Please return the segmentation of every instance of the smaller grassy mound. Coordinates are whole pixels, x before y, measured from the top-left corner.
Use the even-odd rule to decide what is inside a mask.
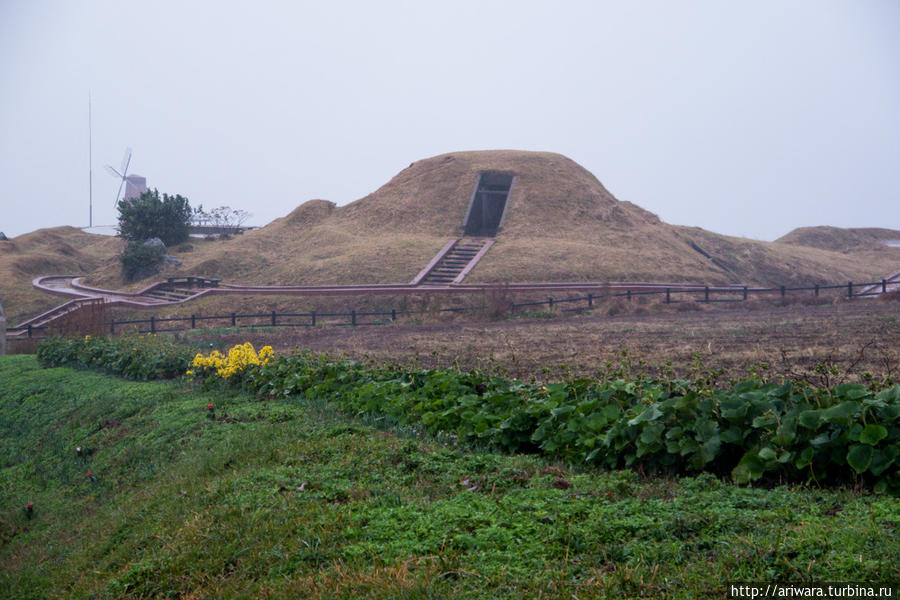
[[[428,441],[405,429],[392,432],[335,413],[320,403],[293,398],[258,401],[241,394],[206,392],[174,382],[135,383],[66,368],[40,369],[32,356],[0,357],[0,486],[7,492],[0,497],[0,587],[9,598],[265,597],[270,598],[436,598],[707,597],[724,595],[724,581],[898,581],[900,500],[839,490],[751,489],[726,484],[710,475],[677,479],[642,479],[633,472],[578,471],[534,457],[467,451],[448,439]]]
[[[65,300],[36,290],[32,286],[32,279],[47,275],[85,275],[107,262],[114,262],[123,244],[119,238],[85,233],[75,227],[58,227],[49,229],[43,229],[0,242],[0,296],[6,312],[8,326],[13,326],[26,319],[60,304]]]
[[[864,250],[878,249],[884,246],[885,241],[900,241],[900,231],[882,228],[842,228],[827,226],[797,228],[777,240],[777,242],[788,244],[842,252],[856,252]]]

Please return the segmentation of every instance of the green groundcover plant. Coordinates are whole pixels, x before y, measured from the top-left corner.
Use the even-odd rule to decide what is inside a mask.
[[[208,387],[239,388],[263,397],[294,397],[329,401],[348,413],[374,416],[399,425],[421,427],[431,435],[448,436],[459,442],[499,448],[509,452],[538,452],[574,463],[585,463],[611,469],[630,468],[649,473],[683,474],[706,471],[744,483],[755,481],[862,485],[882,494],[900,495],[900,385],[878,390],[881,385],[841,384],[828,389],[794,382],[772,383],[760,377],[734,382],[725,389],[713,386],[707,378],[664,380],[639,377],[633,380],[613,376],[595,379],[582,378],[542,385],[474,371],[466,372],[450,369],[418,370],[392,365],[368,365],[304,352],[253,362],[240,361],[240,369],[199,368],[203,355],[191,356],[187,348],[149,336],[110,339],[85,337],[78,339],[51,338],[39,347],[38,358],[44,366],[77,366],[94,368],[136,379],[173,378],[188,372]]]
[[[577,379],[542,386],[484,373],[366,366],[355,362],[302,353],[274,359],[228,378],[227,383],[264,396],[298,396],[332,401],[351,413],[380,415],[402,425],[421,425],[429,434],[454,436],[457,440],[498,447],[511,452],[541,452],[573,462],[584,462],[611,468],[631,467],[647,472],[685,473],[703,471],[730,475],[737,484],[760,480],[863,484],[879,492],[900,493],[900,385],[877,391],[860,384],[843,384],[827,389],[785,382],[779,385],[757,378],[736,382],[727,389],[716,389],[706,380],[673,380]]]
[[[184,346],[160,338],[152,334],[120,337],[55,337],[42,341],[37,350],[37,359],[42,366],[48,367],[65,366],[95,369],[111,374],[137,380],[170,379],[182,376],[191,358],[191,351]]]

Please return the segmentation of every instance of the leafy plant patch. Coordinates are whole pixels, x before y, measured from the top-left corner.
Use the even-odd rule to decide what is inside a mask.
[[[296,396],[330,401],[353,413],[378,415],[400,425],[421,425],[430,434],[455,436],[461,441],[501,448],[511,452],[538,452],[572,461],[600,465],[610,469],[629,467],[648,472],[685,473],[705,471],[730,475],[738,484],[761,480],[864,484],[879,492],[900,494],[900,385],[877,392],[859,384],[844,384],[828,389],[753,379],[735,383],[728,389],[715,389],[703,381],[646,379],[639,381],[578,379],[544,386],[477,372],[446,370],[412,370],[395,367],[371,367],[305,353],[278,357],[228,382],[258,394],[281,397]]]
[[[37,358],[40,364],[45,367],[67,366],[94,369],[136,380],[170,379],[179,377],[183,375],[192,358],[190,350],[184,346],[165,341],[152,334],[120,337],[96,337],[88,336],[71,338],[55,337],[42,341],[37,350]]]

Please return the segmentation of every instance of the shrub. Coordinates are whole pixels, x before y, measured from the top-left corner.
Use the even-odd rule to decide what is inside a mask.
[[[140,197],[122,200],[117,203],[118,214],[119,236],[129,241],[139,242],[156,237],[169,247],[188,240],[192,212],[187,198],[180,195],[170,196],[164,193],[161,199],[158,190],[154,189],[142,193]]]
[[[136,380],[169,379],[182,376],[190,361],[190,351],[185,347],[161,340],[153,334],[116,338],[87,336],[72,338],[57,337],[45,339],[39,346],[36,353],[39,363],[45,367],[67,366],[96,369],[112,374]]]
[[[130,242],[125,249],[120,257],[122,264],[122,270],[123,276],[126,280],[130,281],[141,278],[140,275],[143,270],[154,267],[162,262],[165,254],[165,249],[160,246],[148,246],[141,243],[134,242]]]

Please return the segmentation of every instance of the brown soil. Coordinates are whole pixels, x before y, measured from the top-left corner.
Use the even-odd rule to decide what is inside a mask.
[[[900,337],[900,302],[879,300],[858,300],[822,305],[795,304],[779,307],[764,303],[686,311],[683,307],[652,314],[622,314],[614,316],[580,316],[473,323],[303,328],[240,333],[209,338],[228,345],[249,340],[258,347],[267,344],[282,352],[305,349],[363,360],[387,361],[429,367],[493,370],[524,379],[550,380],[575,375],[589,376],[614,369],[626,361],[633,372],[641,369],[651,374],[679,374],[724,370],[719,378],[741,377],[755,369],[775,380],[783,376],[825,384],[866,379],[866,372],[879,379],[900,378],[900,352],[895,341]],[[194,341],[205,339],[201,331],[184,336]]]

